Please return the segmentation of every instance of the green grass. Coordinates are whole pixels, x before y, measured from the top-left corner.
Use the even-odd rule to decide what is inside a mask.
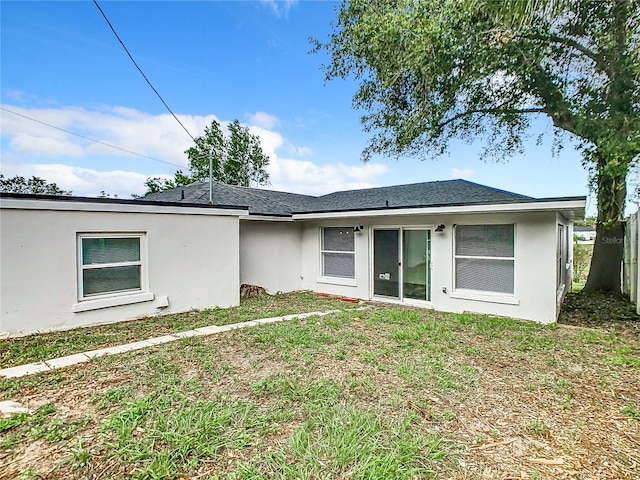
[[[497,467],[475,448],[516,437],[524,449],[547,448],[579,460],[582,450],[567,438],[579,438],[578,425],[587,425],[594,446],[615,440],[617,451],[591,449],[596,467],[605,461],[614,466],[617,457],[634,455],[635,445],[613,427],[610,418],[624,416],[624,424],[636,425],[640,396],[628,387],[637,376],[638,340],[613,333],[563,329],[478,315],[451,315],[425,310],[375,305],[364,311],[350,311],[232,331],[208,337],[190,338],[126,354],[99,358],[72,368],[16,379],[0,379],[0,396],[40,406],[34,412],[0,420],[0,457],[12,460],[6,478],[24,478],[243,479],[329,479],[480,478],[480,470],[466,471],[461,465]],[[252,309],[255,318],[283,313],[280,302],[270,310],[260,302],[247,301],[227,318],[232,323]],[[302,294],[280,298],[309,311],[328,309],[327,301]],[[523,458],[504,456],[504,469],[491,478],[501,478],[518,469]],[[559,467],[537,466],[541,478],[560,478]],[[198,312],[192,321],[210,324],[209,313]],[[582,457],[586,477],[598,477]],[[580,412],[589,412],[599,409],[587,418],[579,418]],[[42,454],[25,456],[27,449]]]
[[[638,408],[634,406],[626,406],[621,409],[621,413],[625,416],[633,419],[640,420],[640,408]]]
[[[56,416],[56,410],[54,404],[47,404],[32,414],[22,413],[6,418],[0,419],[0,450],[12,449],[15,445],[27,438],[33,441],[43,439],[53,443],[69,439],[78,431],[84,429],[92,420],[90,416],[85,416],[69,419]]]
[[[387,480],[413,478],[433,478],[429,465],[444,459],[446,455],[443,436],[436,434],[426,435],[414,428],[419,419],[413,414],[391,419],[382,417],[375,412],[359,410],[342,406],[325,409],[317,416],[308,420],[296,430],[288,442],[277,450],[263,455],[251,462],[241,466],[241,470],[251,474],[250,478],[296,479],[301,478],[351,478],[365,480]]]
[[[309,291],[295,294],[283,294],[259,296],[242,299],[240,307],[223,309],[219,308],[168,315],[93,327],[82,328],[61,332],[43,333],[24,337],[12,338],[0,341],[0,369],[50,359],[96,349],[211,325],[223,325],[264,318],[304,312],[354,308],[353,304],[347,303],[331,298],[318,297]]]

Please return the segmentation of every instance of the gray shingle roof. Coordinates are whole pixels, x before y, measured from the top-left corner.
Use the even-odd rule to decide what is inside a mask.
[[[301,208],[306,209],[315,201],[315,197],[284,192],[244,187],[215,182],[213,186],[212,201],[213,205],[233,205],[239,207],[248,207],[250,214],[260,215],[290,216],[293,211]],[[152,194],[146,195],[142,200],[153,201],[161,201],[209,204],[209,181],[203,181]]]
[[[498,203],[528,200],[533,198],[462,180],[447,180],[385,187],[337,192],[320,197],[313,211],[354,210],[364,210],[382,208],[398,208],[493,203]]]
[[[289,216],[294,213],[330,212],[395,208],[423,207],[522,202],[533,202],[542,200],[462,180],[446,180],[395,186],[343,191],[317,197],[270,190],[235,186],[214,182],[213,195],[213,205],[230,205],[248,208],[251,215],[264,215]],[[142,200],[200,204],[209,204],[209,183],[205,181],[145,196]]]

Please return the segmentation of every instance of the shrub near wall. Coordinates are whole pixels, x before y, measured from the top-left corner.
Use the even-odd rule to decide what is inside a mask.
[[[573,259],[573,276],[574,290],[582,289],[586,281],[589,271],[593,249],[593,244],[582,244],[575,242],[574,244]]]

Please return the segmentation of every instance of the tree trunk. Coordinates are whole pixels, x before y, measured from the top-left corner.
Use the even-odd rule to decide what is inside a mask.
[[[629,162],[619,162],[596,151],[594,156],[597,160],[597,172],[595,177],[597,190],[598,213],[596,227],[596,238],[588,277],[583,291],[587,293],[601,290],[616,293],[621,293],[621,274],[624,244],[624,235],[625,223],[623,219],[626,194],[626,178]]]
[[[621,293],[621,268],[623,256],[624,236],[624,222],[618,221],[608,225],[599,222],[596,227],[596,236],[593,253],[588,278],[583,291],[587,293],[598,290],[602,290],[617,293]]]

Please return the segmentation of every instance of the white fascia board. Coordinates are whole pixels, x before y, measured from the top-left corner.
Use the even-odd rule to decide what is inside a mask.
[[[292,216],[284,217],[279,216],[259,215],[242,215],[239,220],[259,221],[282,222],[292,222],[293,220]]]
[[[148,205],[116,203],[99,203],[76,201],[32,200],[6,198],[0,199],[0,208],[5,209],[40,210],[69,211],[104,212],[127,213],[173,214],[194,215],[225,216],[242,216],[248,214],[248,210],[189,207],[156,205],[152,204]]]
[[[384,208],[377,210],[345,211],[294,214],[292,219],[297,220],[329,219],[342,218],[393,216],[430,215],[484,213],[503,213],[526,212],[555,211],[571,211],[578,213],[583,212],[586,204],[586,200],[569,200],[565,201],[531,202],[501,204],[469,205],[434,207],[400,208],[396,209]]]

